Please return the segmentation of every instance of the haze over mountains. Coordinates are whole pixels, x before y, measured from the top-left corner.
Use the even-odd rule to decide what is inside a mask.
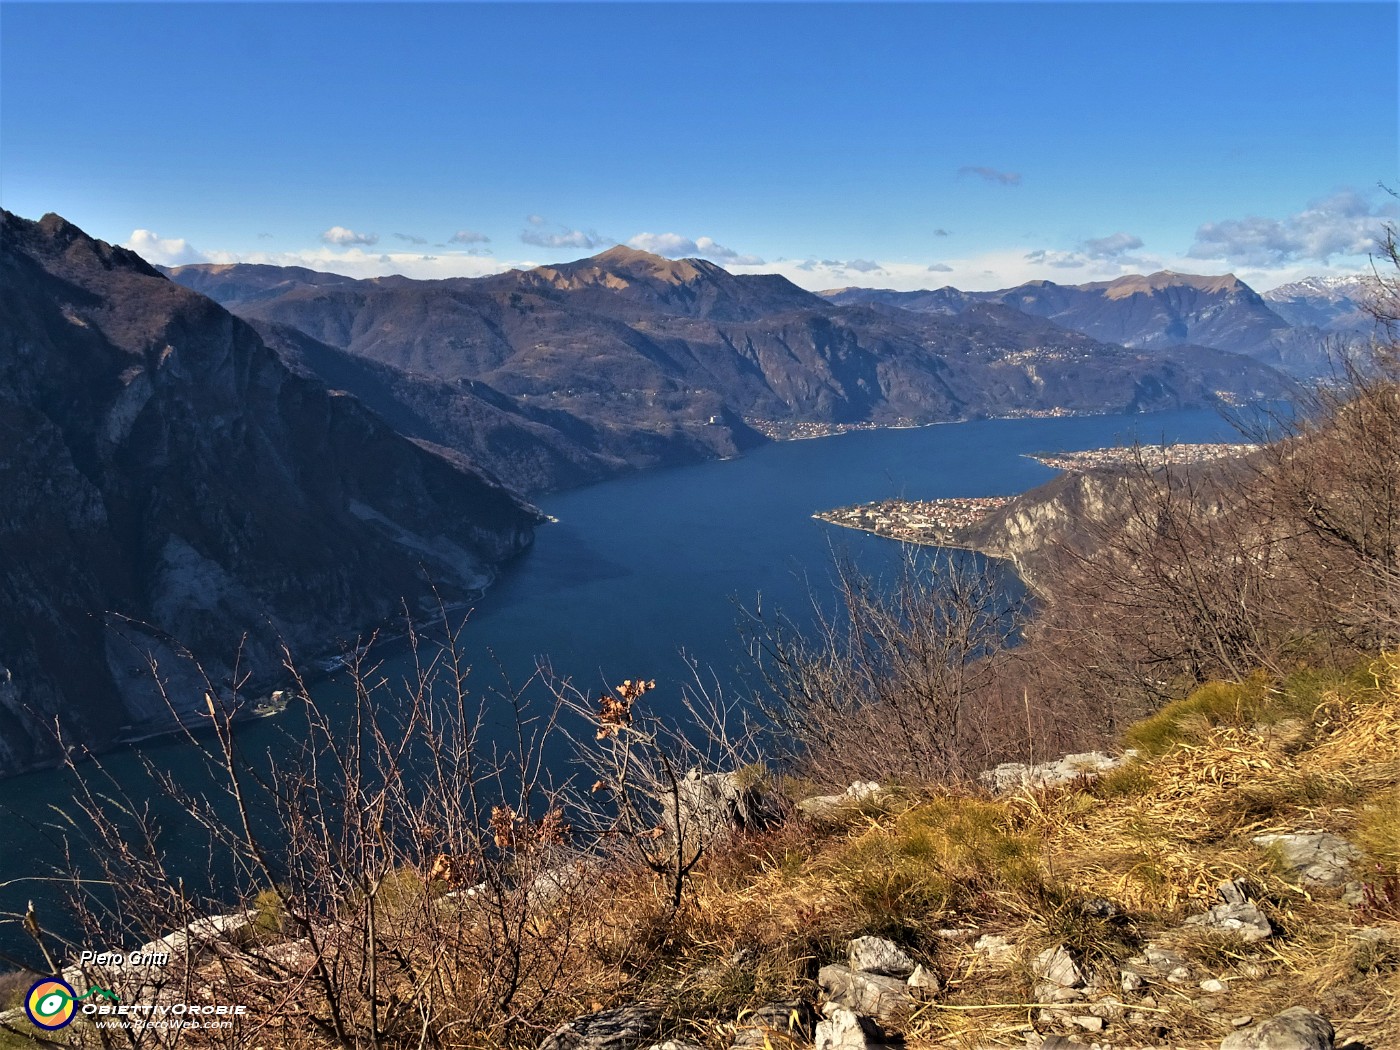
[[[35,223],[5,213],[0,248],[0,479],[6,490],[0,526],[0,775],[54,758],[51,719],[61,712],[70,741],[99,744],[169,717],[145,670],[154,658],[184,709],[202,704],[202,687],[174,656],[186,647],[222,681],[241,642],[250,695],[274,681],[285,640],[303,661],[439,592],[449,601],[467,598],[528,543],[539,514],[516,494],[579,485],[632,469],[734,455],[795,424],[920,423],[1004,415],[1146,411],[1284,397],[1291,380],[1262,359],[1150,335],[1170,309],[1189,317],[1187,334],[1242,334],[1260,348],[1288,328],[1233,278],[1207,286],[1160,279],[1142,295],[1037,285],[1017,302],[969,295],[948,308],[880,292],[814,296],[779,276],[737,276],[701,259],[671,260],[621,246],[577,262],[466,280],[355,279],[298,268],[196,265],[160,273],[131,252],[92,239],[57,215]],[[1097,296],[1103,315],[1097,328],[1144,342],[1131,348],[1059,324]],[[1136,329],[1114,318],[1120,303],[1143,305]]]
[[[912,311],[956,316],[979,303],[998,303],[1099,339],[1141,349],[1161,349],[1197,345],[1242,354],[1306,378],[1328,371],[1328,337],[1367,336],[1372,324],[1362,308],[1368,282],[1364,277],[1314,278],[1261,295],[1233,275],[1201,276],[1163,271],[1146,276],[1131,275],[1108,281],[1070,286],[1041,280],[993,292],[964,292],[954,288],[910,292],[857,288],[838,289],[822,293],[829,301],[845,304],[876,302]]]

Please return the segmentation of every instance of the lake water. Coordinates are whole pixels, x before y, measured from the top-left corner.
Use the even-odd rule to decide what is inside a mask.
[[[1025,453],[1087,449],[1139,439],[1145,442],[1233,440],[1236,432],[1213,412],[1193,411],[1134,416],[979,421],[904,430],[862,431],[833,438],[768,445],[740,459],[645,473],[540,500],[543,509],[560,520],[539,529],[534,549],[509,568],[474,611],[466,634],[469,652],[478,668],[496,661],[516,680],[525,679],[539,656],[586,688],[637,676],[656,678],[661,702],[690,677],[681,650],[728,683],[746,660],[736,624],[760,594],[765,606],[801,615],[812,593],[828,592],[834,552],[847,551],[869,572],[893,567],[899,544],[811,520],[815,511],[876,499],[1007,495],[1027,490],[1055,476]],[[57,910],[57,892],[38,880],[59,856],[51,806],[62,810],[71,793],[65,773],[45,772],[0,781],[0,912],[16,913],[32,897],[49,915]],[[143,753],[155,766],[194,778],[199,768],[189,744],[170,741],[145,746]],[[275,716],[243,727],[239,740],[250,754],[276,749],[282,736]],[[146,779],[137,755],[128,751],[104,757],[104,765],[138,796]],[[24,944],[16,923],[0,924],[0,955]],[[313,688],[333,704],[344,686],[332,679]],[[480,677],[483,688],[500,681],[493,671]],[[384,668],[393,676],[395,657]]]

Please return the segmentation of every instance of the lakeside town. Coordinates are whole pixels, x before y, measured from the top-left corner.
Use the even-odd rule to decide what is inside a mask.
[[[885,499],[813,513],[813,519],[910,543],[946,546],[961,546],[961,534],[1010,502],[1015,497],[962,497],[927,500]],[[1070,452],[1031,454],[1026,456],[1056,470],[1079,472],[1141,463],[1149,469],[1206,462],[1254,452],[1258,445],[1222,443],[1180,443],[1162,446],[1118,446]]]
[[[867,421],[852,423],[827,423],[796,421],[781,421],[746,417],[744,422],[758,432],[774,441],[805,440],[829,437],[852,432],[888,429],[906,429],[923,425],[911,419],[901,418],[885,424]]]
[[[1052,453],[1027,453],[1026,456],[1050,468],[1063,471],[1082,471],[1140,464],[1154,471],[1163,467],[1200,463],[1248,454],[1258,449],[1259,445],[1244,443],[1179,443],[1160,446],[1147,445],[1110,447],[1079,451]]]
[[[1013,497],[962,497],[921,501],[896,499],[882,500],[820,512],[813,515],[815,519],[844,527],[870,532],[880,536],[913,543],[935,545],[957,545],[957,533],[977,523],[991,513],[1009,503]]]

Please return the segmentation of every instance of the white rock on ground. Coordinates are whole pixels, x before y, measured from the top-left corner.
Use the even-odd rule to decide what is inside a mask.
[[[858,781],[853,783],[841,794],[814,796],[798,801],[795,807],[800,816],[810,820],[825,819],[829,818],[847,806],[879,795],[883,788],[877,783],[872,781],[864,782]]]
[[[838,1006],[826,1011],[826,1019],[816,1025],[815,1045],[816,1050],[869,1050],[870,1045],[859,1017],[851,1010]]]
[[[927,998],[936,997],[942,990],[942,983],[937,975],[920,964],[915,966],[914,970],[907,979],[908,986],[917,994]]]
[[[1361,856],[1360,851],[1344,838],[1327,832],[1268,834],[1255,837],[1251,840],[1256,846],[1274,849],[1287,870],[1303,882],[1315,885],[1332,886],[1344,885],[1348,880],[1352,866]]]
[[[1210,908],[1207,912],[1187,917],[1185,926],[1195,926],[1237,934],[1246,943],[1253,943],[1270,938],[1274,932],[1270,922],[1260,909],[1247,899],[1247,883],[1239,879],[1221,884],[1217,891],[1224,902]]]
[[[578,1017],[562,1026],[541,1043],[539,1050],[638,1050],[649,1042],[660,1024],[661,1012],[657,1005],[649,1003],[635,1003],[627,1006]]]
[[[1246,943],[1253,943],[1270,938],[1273,934],[1273,929],[1268,919],[1257,906],[1251,903],[1241,904],[1222,904],[1212,907],[1205,913],[1188,917],[1185,924],[1236,934]]]
[[[1099,752],[1092,752],[1067,755],[1052,761],[1030,765],[1023,763],[1003,763],[978,775],[979,780],[998,795],[1025,787],[1038,788],[1058,786],[1084,776],[1098,776],[1121,765],[1129,759],[1137,756],[1137,752],[1130,749],[1118,757]]]
[[[873,974],[859,973],[837,963],[820,968],[817,981],[829,1000],[862,1016],[873,1017],[882,1022],[897,1018],[911,1011],[917,1005],[907,984],[901,979]]]
[[[803,1001],[779,1001],[763,1005],[743,1015],[737,1023],[731,1050],[767,1050],[775,1045],[775,1038],[788,1037],[805,1040],[811,1036],[814,1019],[810,1005]]]
[[[1080,988],[1084,986],[1084,978],[1082,972],[1068,951],[1062,945],[1041,952],[1035,959],[1032,965],[1032,973],[1039,981],[1065,988]]]
[[[1226,1036],[1221,1043],[1221,1050],[1333,1050],[1335,1035],[1333,1027],[1327,1019],[1303,1007],[1293,1007],[1251,1028],[1244,1029]]]
[[[866,936],[852,939],[848,945],[848,959],[850,968],[856,971],[896,977],[906,977],[915,971],[916,963],[912,958],[892,941],[879,937]]]
[[[1005,936],[992,934],[979,936],[973,946],[973,951],[990,963],[997,964],[1008,962],[1015,956],[1015,947]]]

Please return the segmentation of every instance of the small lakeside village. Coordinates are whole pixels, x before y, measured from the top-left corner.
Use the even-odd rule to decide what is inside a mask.
[[[991,497],[959,497],[929,500],[886,499],[819,512],[812,515],[813,519],[910,543],[939,546],[963,546],[966,531],[1012,501],[1012,496]],[[1083,472],[1140,463],[1151,470],[1245,455],[1256,450],[1258,445],[1221,443],[1182,443],[1163,446],[1121,446],[1057,453],[1025,454],[1030,458],[1058,471]]]
[[[970,421],[967,419],[947,420],[931,423],[903,417],[887,422],[866,421],[850,423],[828,423],[776,420],[751,417],[744,417],[744,423],[774,441],[806,440],[830,437],[854,432],[893,429],[908,429]],[[998,419],[1067,418],[1087,414],[1060,407],[1043,409],[1008,410],[994,417]],[[718,417],[711,417],[711,423],[715,422]]]

